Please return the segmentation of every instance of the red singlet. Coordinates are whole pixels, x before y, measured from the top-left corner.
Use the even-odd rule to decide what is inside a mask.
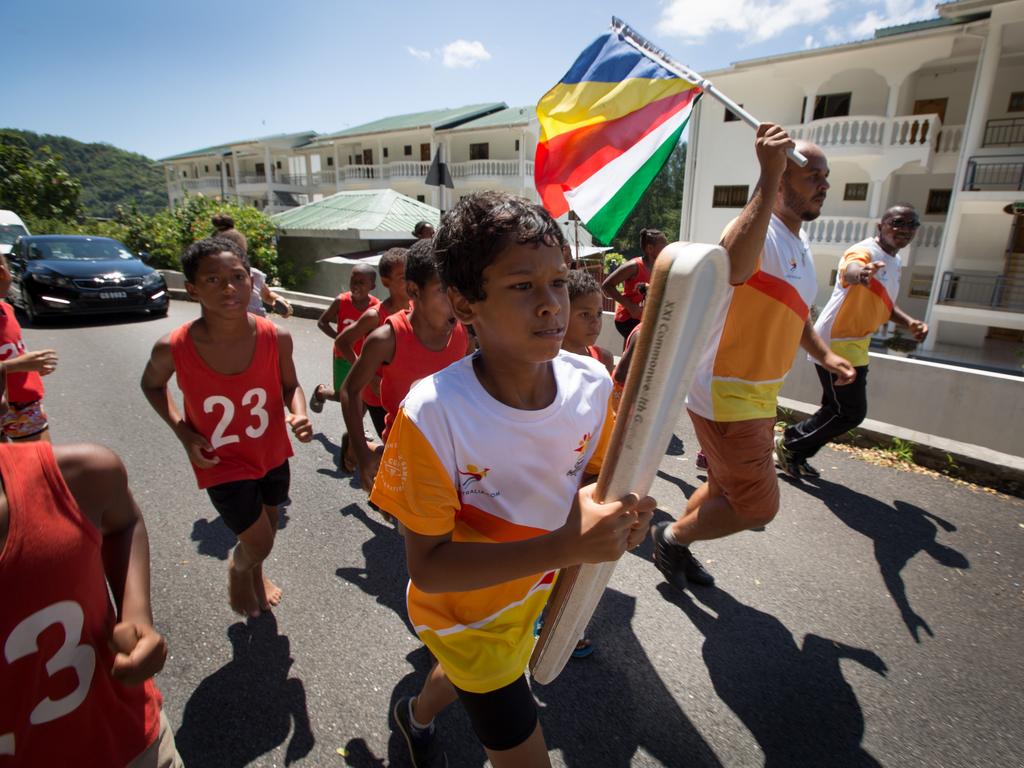
[[[624,281],[621,293],[626,298],[638,305],[643,305],[645,298],[638,290],[638,286],[643,283],[650,283],[650,272],[641,257],[632,259],[632,263],[636,264],[637,269],[633,276]],[[614,319],[621,322],[631,319],[631,315],[620,302],[616,304]]]
[[[466,356],[467,340],[467,331],[461,323],[456,321],[445,348],[440,351],[429,350],[418,339],[409,320],[409,309],[388,316],[386,322],[392,326],[395,337],[395,348],[391,363],[384,366],[381,387],[381,400],[386,412],[385,440],[401,403],[413,385],[421,379],[438,372]]]
[[[22,340],[22,330],[17,320],[12,306],[0,300],[0,362],[19,357],[25,353],[25,347]],[[8,402],[15,404],[27,404],[43,399],[44,389],[40,375],[35,372],[16,372],[7,374]]]
[[[293,455],[285,421],[276,326],[267,319],[254,316],[256,339],[253,356],[245,372],[233,375],[222,374],[209,367],[199,354],[189,332],[191,323],[186,323],[171,333],[170,341],[178,384],[184,396],[186,422],[193,430],[202,435],[211,443],[220,462],[208,470],[193,466],[200,489],[233,481],[260,478]]]
[[[151,679],[138,686],[124,686],[110,676],[114,655],[107,644],[117,619],[109,597],[102,556],[102,536],[94,524],[83,515],[60,472],[49,442],[0,445],[0,472],[10,512],[6,544],[0,556],[0,591],[5,603],[0,615],[0,703],[0,764],[24,766],[80,766],[92,768],[127,765],[156,740],[160,726],[161,695]]]
[[[379,308],[381,301],[376,297],[370,294],[368,306],[363,310],[357,309],[353,303],[350,291],[338,295],[339,305],[336,327],[339,335],[343,330],[357,321],[364,312],[372,308]],[[357,357],[362,347],[363,339],[359,339],[353,345],[353,349]],[[335,358],[343,357],[335,345],[332,352]]]
[[[371,385],[367,385],[362,392],[362,397],[364,404],[369,406],[380,407],[382,404],[380,396],[374,391]],[[378,314],[378,327],[383,326],[389,314],[383,303],[375,307]],[[383,367],[377,369],[375,376],[380,377],[383,375]],[[360,350],[362,345],[362,341],[360,341]]]

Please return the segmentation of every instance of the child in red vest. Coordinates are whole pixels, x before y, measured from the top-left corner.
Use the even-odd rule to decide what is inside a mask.
[[[413,308],[388,316],[384,324],[367,337],[362,350],[342,388],[342,410],[356,457],[362,485],[367,492],[371,490],[379,463],[381,446],[370,447],[362,431],[363,391],[381,369],[380,397],[386,413],[384,439],[402,401],[414,383],[439,371],[465,356],[472,348],[472,341],[464,326],[456,320],[434,263],[432,240],[423,239],[416,242],[408,251],[405,268],[406,286]]]
[[[356,322],[344,328],[335,340],[335,349],[350,365],[354,364],[360,353],[366,336],[372,331],[384,324],[387,317],[409,307],[409,298],[406,290],[405,267],[407,248],[391,248],[382,255],[378,263],[378,271],[383,285],[389,292],[389,296],[378,305],[368,308]],[[382,437],[385,426],[385,412],[380,399],[380,372],[378,371],[371,382],[362,392],[363,403],[370,416],[378,437]],[[341,453],[342,468],[349,473],[356,469],[355,457],[347,431],[342,440]]]
[[[658,229],[643,229],[640,233],[640,242],[643,255],[625,262],[606,277],[601,286],[607,296],[617,302],[614,319],[615,325],[625,341],[631,332],[641,322],[646,285],[650,282],[651,270],[657,257],[667,244],[667,237]],[[623,287],[621,293],[618,288],[621,283]]]
[[[280,505],[287,499],[290,480],[289,457],[293,454],[286,427],[303,443],[312,440],[312,427],[306,413],[305,398],[295,374],[291,336],[268,320],[247,313],[251,284],[248,260],[235,243],[215,238],[192,244],[182,256],[187,292],[202,305],[202,316],[158,340],[143,375],[142,388],[151,405],[180,439],[192,464],[200,488],[206,489],[216,510],[238,538],[229,566],[229,603],[241,615],[254,616],[278,603],[281,592],[262,572],[262,562],[269,556],[277,528]],[[166,388],[171,375],[175,375],[184,397],[184,419]]]
[[[317,323],[319,329],[334,341],[343,330],[357,321],[366,310],[379,305],[381,301],[370,293],[376,286],[376,273],[371,265],[365,264],[358,264],[353,267],[349,281],[349,291],[339,294],[322,314]],[[338,401],[341,385],[347,375],[351,365],[338,348],[333,346],[333,388],[328,388],[322,384],[317,384],[312,393],[309,405],[316,414],[322,411],[324,400]]]
[[[8,374],[7,382],[9,403],[6,412],[0,418],[0,439],[5,438],[14,441],[49,440],[49,425],[42,403],[44,387],[40,377],[53,372],[57,364],[57,353],[53,350],[26,351],[22,338],[22,331],[11,305],[2,301],[8,294],[13,279],[5,256],[0,255],[0,371]]]
[[[53,447],[47,441],[0,446],[0,589],[5,604],[0,614],[0,692],[0,764],[16,766],[49,766],[182,768],[170,727],[162,711],[162,698],[151,677],[163,668],[167,655],[166,641],[154,630],[150,604],[148,539],[144,521],[128,487],[124,465],[114,453],[95,444]]]

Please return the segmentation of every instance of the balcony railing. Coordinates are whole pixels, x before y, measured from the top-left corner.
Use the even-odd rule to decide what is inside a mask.
[[[964,183],[964,191],[1004,191],[1024,190],[1024,157],[1017,155],[1002,157],[997,156],[989,157],[973,157],[969,161]]]
[[[450,165],[453,178],[459,178],[505,176],[518,176],[521,172],[519,160],[494,160],[488,159],[486,160],[474,160],[454,163]]]
[[[854,116],[820,119],[804,125],[787,126],[786,130],[793,138],[811,141],[826,149],[845,148],[881,151],[886,148],[907,148],[931,146],[941,125],[937,115],[919,115],[898,117]]]
[[[309,177],[305,174],[274,173],[274,182],[281,185],[306,187],[309,182]]]
[[[822,216],[802,226],[811,245],[820,244],[829,244],[843,247],[847,247],[875,235],[879,218],[856,217]],[[943,223],[922,223],[911,246],[917,249],[938,247],[943,231]]]
[[[431,163],[427,161],[396,161],[391,163],[381,164],[348,165],[340,168],[339,172],[343,181],[358,180],[399,179],[425,179]],[[478,160],[450,163],[449,167],[452,177],[465,179],[479,177],[518,177],[521,172],[520,160],[516,159],[510,160]],[[527,161],[525,170],[528,177],[533,177],[533,161]]]
[[[392,178],[425,179],[428,173],[430,165],[430,161],[396,161],[384,166],[385,171],[387,178]]]
[[[310,182],[312,186],[333,185],[336,183],[336,172],[333,169],[329,170],[323,170],[311,173]]]
[[[220,191],[222,188],[222,180],[220,176],[214,177],[205,177],[197,179],[182,179],[182,187],[187,190],[192,191],[204,191],[209,190]],[[223,189],[233,189],[234,185],[233,180],[228,176],[223,182]]]
[[[1024,118],[1008,118],[1004,119],[995,119],[987,121],[982,145],[986,147],[999,146],[1015,146],[1024,145]]]
[[[936,154],[959,154],[965,127],[962,125],[943,125],[937,135],[935,148]]]
[[[1024,310],[1024,280],[1013,276],[944,272],[937,303],[953,305],[1020,312]]]
[[[267,184],[267,176],[264,174],[249,174],[240,176],[239,183],[242,184]]]

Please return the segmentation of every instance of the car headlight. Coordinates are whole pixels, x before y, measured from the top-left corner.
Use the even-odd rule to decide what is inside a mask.
[[[45,285],[72,288],[72,283],[71,279],[60,274],[49,272],[33,272],[32,277],[35,281]]]
[[[154,271],[144,276],[143,281],[143,286],[146,288],[150,288],[159,286],[162,287],[165,283],[163,276],[158,272]]]

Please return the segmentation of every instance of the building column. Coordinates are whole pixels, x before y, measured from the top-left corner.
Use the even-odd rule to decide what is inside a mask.
[[[273,161],[269,146],[264,146],[265,168],[265,183],[267,206],[268,207],[273,203],[273,186],[274,172]]]
[[[338,142],[336,140],[333,144],[333,153],[334,161],[335,179],[336,191],[341,191],[342,173],[340,161],[339,146]]]
[[[519,163],[521,182],[521,194],[529,196],[529,190],[526,166],[526,129],[520,130],[519,143],[520,148],[519,155]]]
[[[241,179],[240,170],[240,166],[237,157],[233,149],[231,152],[231,160],[234,174],[235,194],[236,202],[238,205],[242,205],[242,198],[240,190]]]
[[[221,201],[226,201],[228,192],[226,168],[226,158],[222,155],[219,159],[221,184]]]
[[[925,320],[930,325],[930,334],[923,343],[924,350],[933,350],[937,337],[937,323],[932,320],[933,312],[942,283],[944,273],[950,270],[953,266],[961,216],[959,202],[966,176],[969,161],[982,143],[1001,52],[1002,23],[991,17],[979,58],[965,125],[950,204],[939,249]]]

